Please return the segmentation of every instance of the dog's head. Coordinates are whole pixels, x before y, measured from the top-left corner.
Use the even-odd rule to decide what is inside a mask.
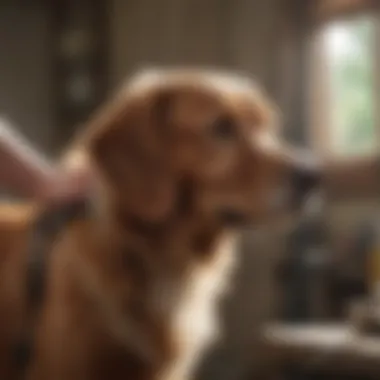
[[[275,108],[257,87],[248,79],[220,73],[184,70],[145,73],[132,80],[96,119],[88,132],[87,139],[90,154],[109,192],[109,196],[119,210],[149,221],[159,221],[179,212],[189,212],[207,220],[228,224],[261,220],[273,205],[273,196],[280,185],[279,180],[286,171],[292,170],[298,173],[297,179],[305,192],[312,186],[315,178],[303,165],[297,165],[279,143],[277,135],[277,117]]]

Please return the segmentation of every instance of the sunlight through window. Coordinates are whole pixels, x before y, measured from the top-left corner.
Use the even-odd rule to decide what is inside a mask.
[[[325,58],[326,58],[328,97],[330,104],[328,105],[329,115],[327,134],[329,149],[334,155],[345,156],[353,156],[371,153],[376,149],[374,94],[374,61],[373,57],[375,26],[375,21],[371,16],[361,16],[349,20],[337,22],[330,24],[322,30],[322,40]]]

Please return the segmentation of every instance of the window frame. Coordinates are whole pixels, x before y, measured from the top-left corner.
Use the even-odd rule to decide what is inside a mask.
[[[319,25],[342,18],[358,15],[360,13],[371,11],[375,11],[380,9],[380,5],[378,0],[315,0],[312,4],[312,11],[314,15],[314,19],[315,23]]]
[[[376,13],[374,50],[373,51],[374,67],[380,67],[380,7],[378,2],[363,0],[319,0],[319,4],[329,2],[331,6],[330,11],[313,8],[314,21],[312,25],[310,50],[308,56],[309,79],[308,88],[308,103],[309,127],[307,135],[311,147],[321,156],[326,163],[327,169],[326,184],[330,195],[334,198],[342,199],[347,198],[380,197],[380,107],[374,106],[376,144],[378,149],[363,155],[342,157],[332,153],[329,149],[328,132],[330,117],[327,76],[323,71],[326,70],[324,52],[323,53],[320,29],[326,26],[326,24],[340,20],[348,20],[364,13],[372,12]],[[375,105],[380,104],[380,70],[374,70],[374,85],[373,92],[375,99]]]

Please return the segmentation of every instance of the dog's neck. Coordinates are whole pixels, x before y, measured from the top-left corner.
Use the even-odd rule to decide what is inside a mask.
[[[154,257],[159,257],[163,260],[168,255],[174,254],[193,255],[188,261],[197,260],[207,260],[212,253],[215,245],[221,237],[226,233],[225,229],[214,220],[207,219],[196,212],[193,202],[191,185],[186,181],[179,185],[178,197],[171,213],[159,220],[150,221],[135,214],[116,202],[111,202],[105,190],[101,185],[96,189],[93,199],[93,218],[97,226],[99,238],[105,241],[108,247],[110,241],[114,242],[118,249],[141,251]]]
[[[118,231],[118,240],[124,249],[140,250],[145,252],[153,257],[158,257],[162,260],[173,260],[174,265],[176,260],[190,262],[194,260],[207,260],[214,250],[214,246],[221,237],[225,233],[224,229],[211,221],[203,220],[197,216],[189,214],[185,216],[179,215],[178,216],[157,222],[151,222],[144,220],[132,215],[114,212],[114,215],[112,231]],[[175,257],[181,255],[183,257]]]

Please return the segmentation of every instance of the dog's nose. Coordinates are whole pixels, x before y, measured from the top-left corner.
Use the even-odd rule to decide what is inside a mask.
[[[295,205],[297,206],[303,203],[304,201],[309,195],[322,186],[322,175],[321,166],[317,159],[308,157],[300,157],[292,166],[290,174],[290,180],[292,196]]]

